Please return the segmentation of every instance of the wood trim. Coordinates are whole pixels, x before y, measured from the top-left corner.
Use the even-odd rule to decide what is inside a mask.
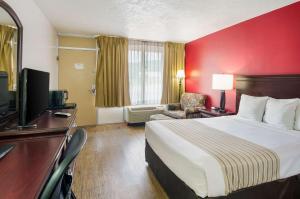
[[[296,89],[300,87],[300,74],[295,74],[291,75],[252,75],[248,76],[240,75],[236,77],[236,112],[238,111],[241,95],[244,94],[255,96],[267,96],[280,99],[296,98],[300,98],[300,89]]]

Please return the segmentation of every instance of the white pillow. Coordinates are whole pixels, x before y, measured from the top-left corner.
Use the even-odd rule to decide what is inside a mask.
[[[246,95],[243,94],[241,97],[238,114],[237,114],[239,117],[255,121],[257,121],[261,122],[262,120],[265,109],[266,104],[268,99],[268,97],[257,97]]]
[[[298,101],[298,105],[296,110],[295,123],[294,129],[300,131],[300,98]]]
[[[286,129],[290,129],[289,130],[294,128],[295,119],[295,115],[297,106],[299,103],[298,99],[278,99],[270,98],[267,103],[266,106],[265,114],[263,120],[263,122],[274,125],[274,126]]]

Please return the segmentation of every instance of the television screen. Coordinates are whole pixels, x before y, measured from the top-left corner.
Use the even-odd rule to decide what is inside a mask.
[[[48,108],[49,88],[49,73],[35,70],[31,69],[24,68],[21,73],[20,90],[20,98],[19,103],[20,107],[20,111],[19,126],[25,126],[42,113]]]
[[[4,72],[0,71],[0,120],[5,117],[8,111],[9,105],[9,99],[8,82],[8,76],[6,72]]]

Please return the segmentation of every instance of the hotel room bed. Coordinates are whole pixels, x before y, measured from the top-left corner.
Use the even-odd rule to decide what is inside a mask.
[[[174,122],[180,123],[181,121],[167,120],[156,122],[149,122],[146,127],[146,139],[153,151],[157,154],[167,167],[199,196],[203,198],[221,196],[225,195],[223,175],[218,163],[215,159],[206,152],[176,134],[163,124]],[[300,172],[300,132],[288,131],[273,127],[267,124],[240,119],[236,116],[225,116],[216,118],[194,119],[194,121],[249,141],[265,147],[275,152],[279,156],[280,164],[279,179],[284,179],[296,175]],[[196,124],[192,126],[184,121],[179,125],[184,125],[185,131],[193,131]]]
[[[299,197],[297,190],[300,188],[300,184],[298,175],[300,171],[300,131],[284,130],[264,123],[245,120],[235,116],[229,116],[225,117],[187,120],[159,121],[149,122],[146,126],[146,159],[150,167],[168,194],[172,198],[281,198],[295,198]],[[245,140],[256,145],[269,152],[274,152],[274,156],[278,164],[274,171],[278,169],[277,176],[270,176],[270,179],[264,181],[247,187],[237,188],[228,191],[222,170],[217,158],[203,148],[196,146],[192,132],[197,136],[197,129],[209,128],[212,132],[216,130],[216,135],[221,134],[234,138]],[[297,92],[290,92],[290,84],[296,84],[300,87],[300,80],[299,76],[269,76],[265,77],[257,76],[237,78],[237,103],[239,103],[240,95],[244,94],[260,96],[266,95],[279,98],[292,98],[300,96]],[[279,85],[289,88],[279,93],[274,87]],[[190,139],[186,138],[182,139],[185,135],[180,133],[180,131],[189,132]],[[281,81],[285,81],[284,86]]]

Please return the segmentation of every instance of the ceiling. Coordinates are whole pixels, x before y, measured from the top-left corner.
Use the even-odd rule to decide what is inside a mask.
[[[59,33],[66,33],[90,35],[103,34],[146,40],[187,42],[209,34],[224,28],[290,4],[298,1],[294,0],[34,0],[49,19]]]

